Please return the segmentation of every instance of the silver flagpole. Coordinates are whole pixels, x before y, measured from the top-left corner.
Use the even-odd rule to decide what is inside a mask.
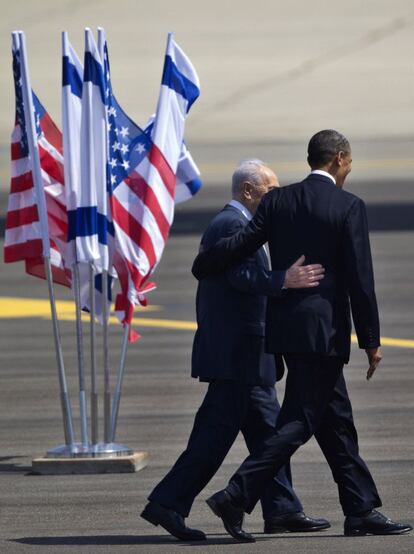
[[[72,413],[67,384],[61,344],[59,325],[57,316],[50,257],[50,248],[47,217],[47,212],[41,172],[34,112],[32,92],[29,75],[25,37],[23,31],[13,33],[13,44],[17,50],[20,45],[22,76],[22,88],[24,104],[24,110],[29,151],[33,167],[33,178],[42,237],[44,264],[48,287],[52,319],[55,348],[57,362],[65,438],[65,442],[70,452],[75,451]]]
[[[95,301],[95,277],[92,262],[89,265],[89,279],[90,301],[90,342],[91,364],[91,422],[92,444],[96,445],[99,441],[98,412],[98,398],[96,374],[96,327],[95,318],[96,314]]]
[[[72,267],[72,272],[76,311],[76,323],[77,343],[78,365],[79,394],[80,412],[81,438],[83,448],[89,450],[89,445],[87,419],[86,393],[85,390],[85,369],[83,347],[83,340],[81,314],[81,299],[80,290],[79,267],[78,263],[74,263]]]
[[[109,336],[108,321],[109,315],[108,292],[108,270],[104,269],[102,272],[102,294],[103,338],[103,351],[104,373],[104,443],[109,443],[111,434],[111,404],[110,381],[109,352]],[[102,27],[98,27],[98,48],[102,63],[104,64],[105,31]],[[108,143],[106,147],[108,150]]]
[[[104,368],[104,442],[107,443],[111,442],[111,404],[110,381],[109,354],[109,339],[108,320],[109,316],[108,293],[108,273],[105,269],[102,273],[103,316],[103,346]]]
[[[112,406],[111,431],[111,442],[115,442],[115,436],[119,410],[120,400],[122,389],[122,385],[125,368],[128,342],[129,328],[129,324],[125,324],[121,350],[120,360],[115,391],[114,392]]]

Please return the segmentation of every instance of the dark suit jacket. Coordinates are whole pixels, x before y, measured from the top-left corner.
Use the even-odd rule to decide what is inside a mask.
[[[280,296],[285,272],[275,272],[269,271],[267,256],[263,248],[259,248],[241,264],[228,271],[202,280],[197,287],[196,307],[198,328],[194,338],[192,357],[192,376],[204,381],[221,380],[236,380],[243,383],[255,385],[273,385],[276,380],[275,357],[264,352],[265,320],[267,295]],[[228,205],[212,220],[202,238],[202,247],[208,249],[221,238],[231,236],[246,226],[248,221],[238,209]]]
[[[380,345],[380,332],[365,205],[358,197],[335,186],[328,177],[312,174],[303,181],[286,187],[275,189],[264,197],[253,219],[245,229],[233,237],[219,242],[215,248],[198,256],[193,266],[193,273],[198,279],[214,271],[220,271],[257,249],[268,240],[273,269],[287,268],[304,253],[306,257],[306,263],[322,263],[326,271],[325,277],[320,286],[312,289],[288,290],[282,298],[268,300],[266,335],[266,348],[268,352],[283,353],[316,353],[342,357],[345,361],[349,361],[351,324],[350,305],[360,348],[376,347]]]

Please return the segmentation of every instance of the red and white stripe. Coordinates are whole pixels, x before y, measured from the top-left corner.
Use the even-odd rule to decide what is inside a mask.
[[[41,233],[37,207],[30,158],[22,155],[20,143],[21,137],[21,127],[17,124],[12,132],[11,151],[11,184],[6,221],[4,256],[5,262],[25,261],[27,273],[40,277],[45,278],[44,266],[43,262]],[[50,255],[54,282],[70,286],[70,273],[65,267],[63,262],[65,250],[67,230],[67,220],[65,203],[63,169],[62,140],[61,133],[47,114],[41,120],[42,135],[38,138],[38,144],[41,168],[46,200],[51,251]]]
[[[117,298],[115,309],[118,316],[125,323],[130,323],[133,316],[134,306],[137,304],[146,305],[144,293],[155,288],[146,281],[159,263],[167,241],[174,214],[174,202],[175,176],[159,149],[153,144],[152,151],[122,183],[114,190],[111,207],[115,231],[117,255],[114,259],[114,265],[117,271],[122,292]]]

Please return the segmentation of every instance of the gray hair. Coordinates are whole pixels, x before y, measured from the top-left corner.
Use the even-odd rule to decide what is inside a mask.
[[[241,193],[243,184],[247,181],[256,186],[260,186],[262,181],[261,173],[260,168],[267,167],[266,163],[258,159],[247,159],[240,162],[240,163],[234,172],[232,178],[232,195],[235,196],[239,195]]]

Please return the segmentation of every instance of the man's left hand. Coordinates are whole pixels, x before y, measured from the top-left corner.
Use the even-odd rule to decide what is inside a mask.
[[[382,354],[380,349],[379,347],[377,348],[367,348],[366,351],[369,363],[369,367],[367,373],[367,377],[366,375],[367,380],[370,380],[382,359]]]

